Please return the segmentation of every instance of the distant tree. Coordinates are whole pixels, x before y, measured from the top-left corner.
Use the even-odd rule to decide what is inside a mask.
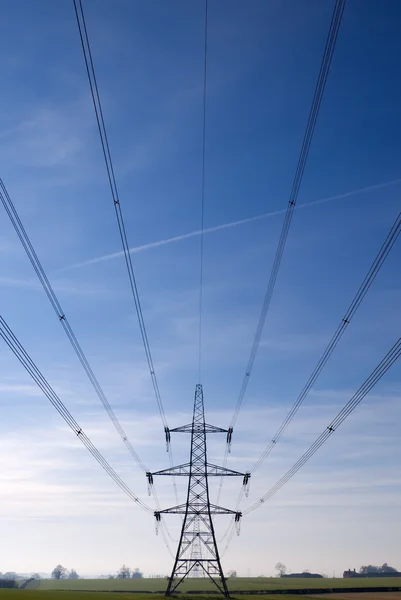
[[[369,565],[361,566],[359,573],[365,575],[381,573],[386,573],[390,574],[399,572],[393,567],[392,567],[386,563],[385,563],[381,566],[373,565]]]
[[[51,574],[51,577],[57,580],[63,579],[66,577],[67,573],[67,569],[61,565],[59,563],[53,570]]]
[[[136,579],[143,578],[143,573],[137,568],[136,568],[132,571],[131,575],[131,579],[132,578]]]
[[[389,574],[393,573],[397,573],[397,569],[388,565],[387,563],[384,563],[381,568],[381,572],[384,573],[389,573]]]
[[[368,576],[369,574],[386,573],[393,573],[398,571],[386,563],[385,562],[382,566],[372,565],[361,566],[361,567],[359,571],[360,574]]]
[[[32,579],[36,580],[40,580],[42,579],[39,573],[33,573],[31,576]]]
[[[308,569],[304,569],[302,572],[302,573],[307,574],[311,573],[310,572],[310,570]]]
[[[2,579],[8,580],[15,581],[19,578],[16,572],[6,572],[2,575]]]
[[[17,583],[15,580],[15,579],[4,578],[4,576],[3,575],[0,579],[0,588],[18,588]]]
[[[73,580],[79,579],[79,576],[75,569],[71,569],[71,570],[68,575],[68,579],[75,579]]]
[[[120,569],[117,574],[117,578],[119,579],[123,579],[130,578],[131,576],[131,569],[125,565],[123,565]]]
[[[108,579],[115,579],[115,576],[111,574],[109,574],[108,577]]]
[[[367,565],[365,566],[361,566],[360,571],[359,569],[360,574],[365,575],[366,575],[369,573],[378,573],[380,568],[374,565]]]
[[[235,570],[231,570],[228,572],[228,576],[231,578],[237,578],[237,571]]]
[[[275,569],[280,577],[286,573],[287,571],[287,569],[286,565],[281,562],[277,562]]]

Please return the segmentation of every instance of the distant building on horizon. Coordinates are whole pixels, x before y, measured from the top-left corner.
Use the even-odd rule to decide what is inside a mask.
[[[352,578],[365,577],[365,575],[360,574],[356,572],[355,568],[352,570],[350,569],[343,572],[343,578]]]
[[[386,572],[369,572],[365,574],[358,573],[355,569],[350,569],[343,572],[343,578],[369,578],[376,577],[374,578],[397,577],[401,577],[401,572],[390,572],[392,573]]]

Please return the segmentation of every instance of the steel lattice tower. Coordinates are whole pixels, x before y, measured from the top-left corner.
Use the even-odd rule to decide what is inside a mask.
[[[166,439],[169,443],[170,433],[191,433],[191,439],[190,462],[157,472],[147,473],[149,484],[153,484],[153,476],[157,475],[188,476],[187,503],[155,512],[155,519],[160,522],[162,514],[184,514],[183,522],[174,564],[166,592],[166,596],[170,596],[190,573],[202,570],[211,580],[225,597],[230,597],[222,568],[213,524],[212,515],[223,514],[235,515],[237,523],[242,516],[240,512],[221,507],[210,503],[208,478],[212,476],[243,476],[245,486],[249,480],[249,473],[242,473],[208,463],[207,458],[207,434],[214,433],[225,433],[231,438],[229,430],[205,424],[203,394],[202,385],[196,385],[192,423],[166,431]]]
[[[200,538],[201,524],[200,517],[196,517],[193,524],[193,534],[194,538],[193,543],[191,549],[191,555],[190,557],[191,561],[194,561],[194,566],[191,572],[191,576],[195,578],[203,577],[205,574],[204,570],[200,566],[200,562],[202,558],[202,543]]]

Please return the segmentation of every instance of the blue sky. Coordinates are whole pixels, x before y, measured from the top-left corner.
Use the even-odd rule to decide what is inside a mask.
[[[143,460],[153,471],[168,466],[163,439],[122,257],[82,264],[121,250],[71,2],[16,0],[3,6],[5,32],[0,40],[3,63],[3,89],[0,101],[0,173],[75,331],[111,403]],[[399,211],[401,188],[401,87],[396,75],[400,69],[399,2],[348,0],[299,198],[300,205],[331,197],[335,199],[296,210],[265,331],[235,436],[229,467],[250,468],[280,424],[326,346]],[[86,0],[84,6],[129,240],[132,249],[199,230],[202,141],[203,1],[146,2]],[[332,1],[210,1],[206,144],[205,228],[210,228],[286,209],[288,199],[332,11]],[[80,445],[5,346],[0,346],[2,435],[0,442],[0,535],[10,541],[0,552],[0,571],[50,571],[58,561],[85,574],[109,573],[125,562],[150,573],[170,571],[171,560],[150,519],[131,504]],[[331,574],[368,563],[399,563],[400,447],[400,369],[398,364],[305,468],[268,503],[248,517],[224,557],[224,565],[245,575],[272,574],[278,559],[294,570],[311,569]],[[203,378],[208,420],[224,427],[229,423],[240,388],[283,218],[279,213],[205,234]],[[4,212],[0,221],[1,313],[70,410],[121,476],[146,500],[146,482],[115,433],[78,364]],[[254,501],[284,474],[341,408],[398,338],[400,317],[400,246],[398,241],[329,364],[277,448],[252,481],[249,501]],[[189,422],[197,371],[199,235],[135,252],[133,258],[154,361],[170,427]],[[226,485],[221,504],[232,505],[236,502],[237,482]],[[224,439],[210,442],[210,460],[223,460]],[[174,503],[171,485],[161,482],[159,497],[165,507]],[[176,461],[186,460],[187,440],[181,438],[173,445]],[[176,537],[179,524],[171,517],[171,534]]]

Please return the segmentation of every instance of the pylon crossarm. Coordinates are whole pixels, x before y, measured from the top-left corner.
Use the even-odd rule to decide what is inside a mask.
[[[209,515],[209,510],[207,506],[202,502],[197,503],[191,502],[187,508],[187,504],[183,504],[172,507],[158,511],[158,514],[183,514],[187,513],[189,515]],[[237,511],[218,506],[210,503],[210,514],[216,514],[214,515],[225,514],[229,514],[236,515]]]
[[[216,505],[210,503],[210,513],[213,514],[232,514],[236,515],[237,513],[237,511],[229,509]]]
[[[209,463],[207,463],[207,470],[205,473],[205,468],[203,464],[197,465],[192,465],[192,475],[201,477],[210,476],[239,476],[245,478],[247,474],[229,469]],[[154,476],[158,475],[165,476],[190,476],[191,463],[185,463],[177,466],[151,473],[147,473],[148,481],[150,476]],[[194,444],[195,450],[198,447]]]
[[[194,425],[194,427],[192,423],[186,425],[175,428],[169,430],[170,432],[187,433],[192,433],[192,428],[196,433],[196,431],[203,432],[203,427],[206,434],[213,433],[228,433],[229,430],[212,425],[199,423]]]
[[[190,472],[190,463],[186,463],[177,466],[162,470],[155,472],[152,473],[153,476],[158,475],[162,475],[167,476],[165,475],[178,476],[189,476]]]
[[[207,424],[205,424],[205,433],[226,433],[229,431],[226,429],[215,426]]]
[[[238,476],[245,477],[246,474],[244,473],[229,469],[216,465],[209,463],[207,465],[207,475],[210,476]]]
[[[183,433],[191,433],[192,431],[192,423],[186,425],[171,429],[170,428],[170,432],[174,432],[174,433],[178,432]]]
[[[186,504],[182,504],[176,506],[165,509],[159,511],[159,514],[185,514],[186,510]]]

